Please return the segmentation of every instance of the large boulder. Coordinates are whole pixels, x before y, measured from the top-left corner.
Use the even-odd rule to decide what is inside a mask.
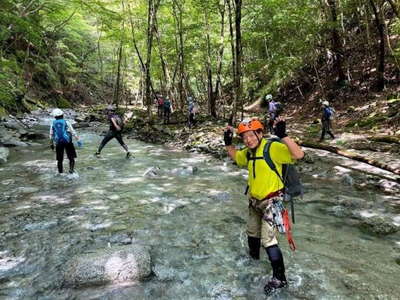
[[[9,152],[9,150],[8,149],[4,147],[0,147],[0,164],[5,163],[6,163],[8,158]]]
[[[151,274],[151,260],[149,252],[146,247],[134,244],[125,246],[117,246],[110,248],[101,249],[92,253],[84,254],[74,257],[68,262],[64,271],[64,285],[72,287],[104,285],[111,283],[134,282],[143,280]]]

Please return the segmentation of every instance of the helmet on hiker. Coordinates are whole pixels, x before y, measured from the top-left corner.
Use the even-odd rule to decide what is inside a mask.
[[[57,108],[53,110],[52,113],[53,117],[59,117],[63,115],[63,111],[61,109]]]
[[[325,100],[325,101],[322,102],[322,105],[327,106],[329,106],[329,102]]]
[[[245,132],[250,131],[252,131],[263,130],[264,128],[263,124],[257,119],[245,119],[239,123],[237,130],[237,133],[240,135]]]
[[[272,100],[272,98],[273,98],[271,94],[269,94],[265,96],[265,99],[268,101]]]

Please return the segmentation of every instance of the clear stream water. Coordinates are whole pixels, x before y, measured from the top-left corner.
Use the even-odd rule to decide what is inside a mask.
[[[26,148],[13,149],[8,163],[0,167],[0,299],[266,299],[262,289],[270,274],[270,267],[264,252],[260,261],[253,261],[248,257],[246,235],[247,201],[243,193],[246,182],[246,171],[205,155],[183,152],[134,140],[126,140],[134,156],[131,160],[125,159],[124,153],[116,141],[110,142],[103,151],[102,157],[98,159],[93,156],[101,137],[93,132],[79,130],[85,145],[78,153],[76,168],[79,176],[57,175],[54,154],[48,149],[47,142]],[[356,219],[341,216],[332,212],[338,207],[332,199],[343,196],[357,198],[375,212],[394,215],[400,210],[390,205],[385,195],[370,190],[358,191],[349,186],[325,177],[303,176],[308,191],[303,200],[296,203],[296,223],[294,227],[294,238],[299,250],[291,252],[283,235],[281,244],[286,264],[289,287],[271,295],[270,299],[400,299],[400,266],[396,261],[400,256],[400,235],[378,236],[361,230]],[[154,276],[147,281],[134,285],[117,285],[80,289],[68,289],[62,287],[62,269],[71,256],[116,244],[126,239],[150,246]],[[158,166],[163,174],[159,177],[146,177],[142,174],[152,166]],[[178,171],[188,166],[195,166],[199,169],[194,175]]]

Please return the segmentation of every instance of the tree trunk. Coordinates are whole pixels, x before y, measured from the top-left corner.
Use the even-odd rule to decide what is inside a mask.
[[[164,58],[164,54],[161,42],[161,39],[159,31],[157,21],[155,25],[155,30],[158,48],[159,50],[159,55],[161,63],[163,74],[164,80],[162,81],[161,88],[163,92],[164,93],[169,90],[170,90],[171,86],[171,79],[168,67],[166,62]]]
[[[375,5],[374,0],[370,0],[370,3],[374,13],[375,17],[375,22],[377,29],[379,33],[380,42],[379,45],[379,49],[377,53],[377,62],[378,66],[377,73],[377,81],[376,86],[378,90],[378,91],[382,91],[384,89],[385,85],[384,73],[385,71],[385,33],[384,28],[385,26],[382,20],[381,21],[380,12],[381,8],[379,6],[379,8]]]
[[[221,17],[220,41],[219,55],[217,59],[216,83],[215,88],[214,95],[215,99],[214,104],[216,100],[220,98],[221,78],[222,67],[224,50],[224,35],[225,29],[224,31],[225,23],[225,0],[223,3],[219,5],[219,9]],[[211,114],[214,117],[218,117],[214,106],[214,112],[212,109]]]
[[[122,44],[123,42],[121,40],[118,53],[117,78],[116,79],[115,92],[115,94],[114,92],[115,97],[113,100],[113,104],[115,104],[118,108],[120,101],[120,90],[121,72],[121,68],[122,54],[122,50],[123,46]]]
[[[400,170],[399,168],[395,168],[390,165],[380,161],[376,161],[367,157],[360,155],[361,154],[352,153],[334,146],[317,143],[309,141],[301,141],[299,144],[302,146],[316,149],[320,149],[335,153],[348,158],[358,161],[363,162],[376,167],[389,171],[397,175],[399,175],[400,174]]]
[[[236,37],[235,42],[235,59],[236,57],[235,66],[235,99],[233,107],[232,116],[232,124],[235,124],[236,122],[238,107],[239,103],[241,106],[241,114],[242,112],[241,118],[243,118],[243,102],[241,98],[242,91],[241,80],[241,75],[242,70],[241,68],[242,56],[241,33],[241,12],[242,0],[234,0],[235,6],[235,33]]]
[[[346,78],[342,67],[342,57],[344,52],[343,49],[341,39],[339,33],[337,29],[338,22],[337,17],[337,13],[336,0],[327,0],[327,3],[330,9],[331,16],[333,25],[333,27],[331,31],[332,37],[332,41],[333,63],[333,67],[338,77],[338,81],[339,83],[344,82]]]
[[[211,63],[211,55],[210,34],[210,29],[209,22],[208,9],[206,6],[204,9],[205,14],[206,38],[206,50],[207,48],[206,62],[205,67],[206,65],[207,83],[207,89],[208,107],[208,111],[210,115],[214,115],[215,117],[215,98],[213,94],[212,70]]]
[[[154,28],[155,20],[160,0],[154,0],[156,1],[150,0],[148,2],[148,15],[147,38],[147,53],[145,67],[145,101],[147,108],[147,113],[148,121],[151,122],[152,118],[152,108],[153,102],[151,97],[150,92],[152,88],[150,72],[151,64],[152,45],[153,39]]]

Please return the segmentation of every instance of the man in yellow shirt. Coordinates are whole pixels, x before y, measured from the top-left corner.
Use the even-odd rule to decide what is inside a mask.
[[[277,226],[272,215],[272,209],[273,203],[280,203],[283,199],[283,195],[282,191],[284,187],[282,181],[279,177],[268,165],[264,158],[264,148],[267,142],[263,137],[263,125],[258,119],[244,120],[238,126],[237,132],[241,137],[246,147],[242,150],[237,150],[232,144],[233,128],[228,126],[224,132],[224,140],[227,152],[232,159],[241,167],[247,167],[249,172],[248,181],[249,211],[249,216],[247,224],[247,230],[249,250],[250,256],[255,259],[259,259],[260,253],[260,245],[265,248],[273,270],[272,278],[267,283],[264,288],[266,293],[270,293],[275,289],[284,287],[287,283],[285,272],[284,260],[276,237]],[[300,159],[305,155],[301,149],[286,133],[286,123],[282,118],[278,117],[275,122],[275,134],[280,138],[282,143],[276,142],[272,142],[269,150],[270,156],[280,175],[282,175],[282,164],[288,164],[293,163],[295,159]]]

